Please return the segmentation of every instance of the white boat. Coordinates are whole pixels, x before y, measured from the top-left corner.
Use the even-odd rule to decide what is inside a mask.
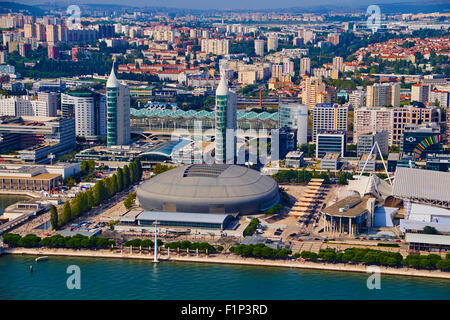
[[[37,257],[35,260],[35,262],[44,261],[48,260],[48,256],[40,256],[42,257]]]

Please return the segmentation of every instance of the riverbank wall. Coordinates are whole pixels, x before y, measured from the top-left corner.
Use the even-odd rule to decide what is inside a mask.
[[[161,263],[168,261],[193,262],[200,263],[213,263],[239,265],[293,268],[345,272],[373,273],[373,271],[368,271],[368,266],[360,264],[327,263],[292,260],[272,260],[266,259],[244,258],[229,254],[207,255],[197,255],[194,253],[181,255],[174,252],[166,253],[157,257]],[[28,255],[64,256],[75,257],[100,258],[142,259],[149,260],[155,259],[153,253],[128,253],[129,249],[119,250],[80,250],[60,249],[38,248],[4,248],[3,254]],[[450,272],[445,272],[438,270],[419,270],[405,267],[397,268],[384,267],[380,266],[380,273],[385,274],[401,276],[407,276],[433,278],[450,279]]]

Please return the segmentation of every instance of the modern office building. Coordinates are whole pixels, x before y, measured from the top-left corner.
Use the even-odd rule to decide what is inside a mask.
[[[401,145],[401,152],[405,155],[413,156],[417,158],[424,158],[428,154],[438,154],[442,152],[443,139],[442,138],[440,126],[437,124],[431,123],[433,124],[412,125],[408,125],[404,127],[403,137]]]
[[[345,156],[346,136],[346,132],[341,130],[327,131],[324,130],[317,133],[316,142],[316,158],[322,158],[327,153],[336,153],[341,156]]]
[[[49,155],[52,154],[56,157],[70,152],[74,149],[76,144],[75,133],[75,120],[71,118],[39,117],[2,117],[0,120],[0,135],[2,138],[0,144],[0,150],[19,150],[19,157],[23,162],[40,163],[45,163],[50,162]]]
[[[23,116],[52,117],[56,117],[56,94],[51,92],[39,92],[37,97],[27,96],[18,97],[18,96],[7,97],[5,96],[0,96],[0,116]]]
[[[107,111],[107,146],[124,145],[128,145],[130,142],[130,93],[127,85],[119,83],[114,72],[114,64],[106,85]]]
[[[321,160],[320,164],[320,168],[324,170],[338,170],[340,162],[340,153],[337,153],[327,152],[323,157]]]
[[[438,123],[440,120],[440,109],[435,107],[424,107],[426,106],[416,104],[416,105],[409,106],[401,108],[396,108],[392,109],[392,127],[391,134],[392,138],[390,139],[392,144],[399,144],[401,143],[405,126],[413,124],[414,125],[418,125],[428,123]]]
[[[76,135],[78,136],[89,137],[106,136],[106,95],[87,90],[72,90],[65,93],[61,94],[61,111],[63,117],[71,117],[75,118]]]
[[[295,151],[291,151],[286,154],[285,159],[285,167],[290,168],[298,168],[302,167],[304,162],[303,161],[304,156],[304,152],[302,152],[297,150]]]
[[[320,104],[316,104],[313,110],[313,121],[312,136],[313,141],[316,141],[317,133],[322,130],[341,130],[346,131],[348,126],[348,107],[336,104],[326,103],[322,103]]]
[[[211,213],[220,214],[255,214],[265,211],[279,202],[278,184],[269,176],[263,175],[257,171],[241,166],[225,164],[215,164],[211,165],[199,164],[178,167],[157,175],[140,186],[137,191],[137,197],[140,205],[143,209],[170,212]]]
[[[215,152],[215,159],[216,163],[234,163],[234,160],[236,152],[236,140],[237,118],[237,97],[235,92],[228,89],[228,81],[224,73],[222,71],[221,79],[217,88],[216,93],[215,128],[215,141],[216,145]]]
[[[371,151],[376,141],[380,149],[381,153],[385,158],[388,155],[389,145],[388,143],[389,135],[387,131],[382,131],[380,132],[375,132],[368,134],[362,134],[358,135],[357,142],[357,156],[360,157],[364,154],[369,154]],[[377,155],[378,153],[378,149],[375,149],[373,153]]]
[[[297,145],[300,146],[307,143],[307,139],[308,129],[307,130],[308,122],[308,108],[306,105],[290,103],[292,104],[288,104],[284,103],[279,105],[279,128],[285,127],[297,130]]]

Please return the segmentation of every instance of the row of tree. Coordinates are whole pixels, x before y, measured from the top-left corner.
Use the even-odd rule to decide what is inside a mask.
[[[232,253],[243,256],[250,257],[264,258],[281,259],[287,258],[292,253],[292,249],[276,249],[269,247],[262,243],[258,243],[260,244],[250,245],[240,244],[240,245],[232,247],[229,249]]]
[[[138,181],[142,178],[142,168],[139,159],[135,159],[135,160],[122,168],[118,168],[115,174],[106,178],[98,180],[94,187],[86,191],[78,193],[71,201],[66,201],[64,205],[61,213],[57,213],[54,207],[51,208],[51,224],[53,229],[64,226],[64,225],[80,216],[84,213],[88,211],[93,207],[97,206],[105,200],[109,199],[119,192]]]
[[[219,251],[223,250],[223,247],[219,246],[217,249],[212,245],[206,242],[191,242],[187,240],[183,240],[185,241],[177,241],[164,244],[166,248],[175,249],[179,248],[180,249],[186,249],[195,250],[197,249],[201,251],[205,251],[208,250],[208,252],[212,252]]]
[[[155,246],[154,245],[154,243],[152,240],[148,239],[141,239],[137,238],[135,239],[129,240],[124,243],[124,246],[128,247],[132,246],[133,247],[142,247],[146,248]],[[163,243],[159,238],[157,241],[158,246],[164,245],[163,244]]]
[[[106,238],[98,237],[89,237],[78,234],[71,237],[70,236],[64,237],[58,234],[49,237],[41,238],[33,234],[28,234],[22,238],[19,234],[6,233],[8,234],[3,235],[3,241],[10,247],[17,247],[34,248],[38,247],[57,248],[65,248],[78,249],[82,248],[91,249],[106,249],[115,245],[115,241]]]
[[[319,253],[308,251],[304,251],[293,255],[294,259],[300,257],[312,261],[320,260],[332,263],[363,263],[367,265],[378,265],[394,267],[407,266],[416,268],[450,270],[450,254],[447,254],[445,259],[443,259],[438,255],[434,254],[424,255],[415,255],[411,254],[404,258],[399,252],[389,252],[364,248],[349,248],[343,251],[337,252],[335,249],[330,248],[319,250]]]
[[[330,183],[330,173],[323,172],[309,171],[304,168],[301,170],[292,170],[294,169],[286,170],[282,170],[278,172],[272,176],[278,183],[307,183],[313,178],[317,178],[324,179],[324,183],[326,184]]]

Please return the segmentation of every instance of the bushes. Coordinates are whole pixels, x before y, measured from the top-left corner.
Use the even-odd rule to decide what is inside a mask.
[[[261,243],[262,244],[250,245],[245,245],[243,244],[230,248],[230,252],[240,255],[254,257],[275,258],[279,259],[286,258],[293,252],[289,249],[274,249],[267,246]]]
[[[259,220],[257,218],[253,218],[250,223],[245,229],[243,233],[244,236],[249,236],[253,235],[256,229],[258,224],[259,224]]]

